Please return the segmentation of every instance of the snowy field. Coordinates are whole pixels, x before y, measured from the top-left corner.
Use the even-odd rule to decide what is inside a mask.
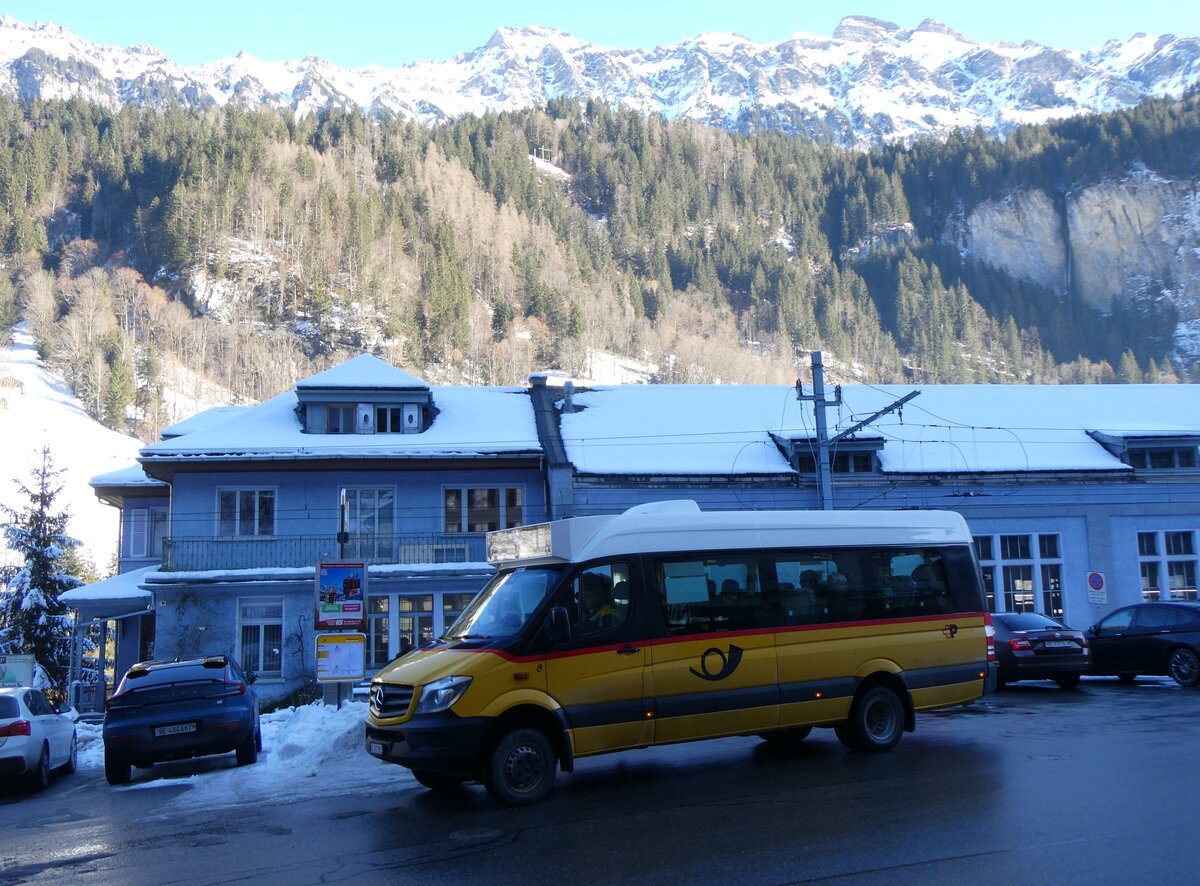
[[[132,783],[112,790],[148,790],[166,786],[186,785],[190,789],[171,802],[193,807],[216,808],[237,805],[245,799],[257,800],[268,794],[292,801],[318,798],[332,793],[383,794],[417,785],[406,768],[381,762],[367,754],[364,745],[364,720],[368,707],[365,701],[350,701],[337,708],[319,703],[280,710],[261,716],[263,749],[254,765],[236,768],[229,753],[227,768],[212,769],[200,760],[156,765],[152,770],[134,769]],[[88,775],[103,774],[102,728],[99,724],[77,723],[80,771]],[[169,815],[170,803],[162,810]]]
[[[43,367],[31,335],[22,323],[13,329],[11,344],[0,349],[0,460],[0,503],[19,511],[30,503],[19,491],[16,481],[30,487],[34,468],[40,464],[41,447],[49,446],[55,469],[63,471],[57,479],[62,489],[54,504],[55,511],[69,513],[68,532],[83,543],[82,552],[102,571],[109,569],[117,549],[118,510],[100,503],[88,483],[92,477],[134,464],[141,443],[137,439],[107,429],[89,417],[66,383]],[[14,556],[0,539],[0,564],[13,561]]]

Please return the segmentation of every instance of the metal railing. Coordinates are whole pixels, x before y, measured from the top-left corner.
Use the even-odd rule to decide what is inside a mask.
[[[199,537],[171,537],[163,540],[162,571],[181,572],[312,566],[318,562],[343,559],[372,565],[389,564],[422,564],[485,561],[485,533],[416,533],[384,537],[352,535],[344,546],[339,545],[335,536],[270,536],[227,538]]]

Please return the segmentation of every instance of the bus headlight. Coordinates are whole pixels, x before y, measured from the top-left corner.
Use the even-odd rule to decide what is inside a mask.
[[[424,687],[419,701],[415,713],[434,713],[446,710],[456,703],[470,685],[472,678],[468,676],[452,676],[433,681]]]

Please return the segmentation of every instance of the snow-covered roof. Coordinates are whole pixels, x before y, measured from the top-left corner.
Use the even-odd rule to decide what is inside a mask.
[[[540,452],[531,403],[526,388],[450,387],[436,387],[433,400],[438,412],[427,429],[418,434],[304,434],[296,410],[298,400],[295,391],[286,392],[255,407],[248,408],[221,424],[176,438],[157,442],[141,448],[140,459],[143,463],[192,457],[219,459],[278,460],[282,459],[445,458],[489,457]]]
[[[212,427],[222,423],[241,411],[252,407],[242,406],[215,406],[202,411],[190,417],[163,428],[160,432],[160,439],[167,439],[174,438]]]
[[[340,388],[361,389],[430,390],[429,384],[373,355],[363,354],[296,383],[297,390]]]
[[[1192,437],[1200,432],[1200,385],[1090,385],[1086,386],[972,385],[887,386],[843,385],[841,406],[827,409],[830,437],[916,390],[922,392],[899,412],[882,416],[863,429],[861,439],[884,437],[880,459],[883,472],[910,473],[1041,471],[1129,471],[1128,467],[1088,434],[1101,427],[1112,436]],[[792,386],[625,385],[575,392],[576,412],[561,414],[561,428],[567,456],[580,474],[667,475],[775,474],[792,472],[786,458],[770,437],[772,433],[784,439],[816,439],[812,402],[798,400]]]
[[[147,476],[139,463],[127,467],[94,476],[89,482],[93,488],[132,487],[166,487],[166,484]]]
[[[139,588],[149,574],[158,570],[159,566],[153,565],[118,574],[110,578],[63,592],[59,598],[71,609],[103,609],[114,615],[147,607],[151,600],[151,592]]]

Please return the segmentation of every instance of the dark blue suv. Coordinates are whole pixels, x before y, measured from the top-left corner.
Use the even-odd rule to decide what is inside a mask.
[[[262,746],[257,696],[251,687],[255,676],[245,674],[236,659],[228,654],[180,660],[144,662],[132,665],[107,703],[103,731],[106,778],[110,784],[126,784],[130,779],[130,766],[149,767],[152,763],[235,751],[238,766],[253,764]]]

